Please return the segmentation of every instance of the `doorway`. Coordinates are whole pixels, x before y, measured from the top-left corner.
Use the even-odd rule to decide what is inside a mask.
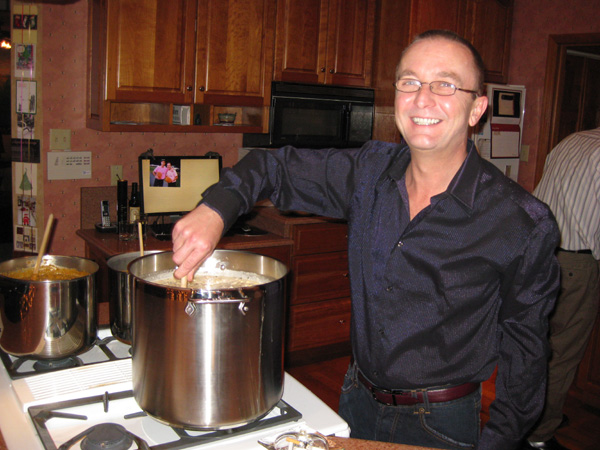
[[[585,34],[550,35],[549,40],[541,121],[539,145],[537,155],[534,186],[538,183],[541,178],[547,154],[565,137],[573,132],[595,127],[596,113],[597,109],[600,105],[600,33],[588,33]]]

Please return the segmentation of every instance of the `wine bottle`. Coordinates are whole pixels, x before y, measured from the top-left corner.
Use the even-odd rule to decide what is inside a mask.
[[[138,191],[138,183],[132,181],[131,188],[131,196],[128,205],[129,224],[133,224],[139,221],[140,213],[140,203]]]

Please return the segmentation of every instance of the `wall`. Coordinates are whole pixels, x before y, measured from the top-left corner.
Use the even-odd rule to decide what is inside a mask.
[[[522,144],[531,146],[528,163],[521,162],[519,172],[519,183],[529,190],[533,190],[534,186],[535,164],[538,151],[541,109],[543,100],[548,42],[550,34],[598,33],[600,29],[600,1],[574,0],[567,2],[560,0],[515,0],[513,19],[509,80],[509,84],[525,85],[527,89],[526,96],[526,108]]]
[[[42,41],[43,50],[42,75],[43,90],[40,106],[44,113],[43,127],[36,125],[36,139],[42,132],[42,166],[45,171],[50,129],[72,129],[71,146],[72,151],[91,151],[93,160],[92,167],[92,178],[88,180],[71,180],[49,181],[44,173],[44,213],[46,217],[52,212],[56,218],[49,253],[84,256],[84,242],[74,234],[80,223],[80,187],[85,187],[110,185],[110,165],[123,165],[123,177],[130,181],[138,181],[137,156],[152,147],[156,154],[204,155],[207,151],[218,151],[223,157],[223,164],[230,167],[237,159],[237,150],[241,145],[241,134],[183,133],[108,133],[87,129],[85,125],[87,46],[87,26],[88,8],[86,0],[79,0],[67,5],[39,4],[43,22]],[[37,234],[43,234],[43,228]]]

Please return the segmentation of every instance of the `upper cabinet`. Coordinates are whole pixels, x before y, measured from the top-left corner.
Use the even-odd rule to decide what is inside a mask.
[[[197,57],[196,76],[195,103],[250,105],[260,106],[269,103],[272,73],[275,18],[275,0],[199,0],[196,53]]]
[[[310,83],[343,85],[364,87],[370,86],[372,65],[376,4],[376,0],[278,0],[274,76],[274,80]]]
[[[513,0],[170,0],[89,0],[89,53],[87,127],[105,131],[143,131],[259,133],[268,131],[271,80],[375,88],[376,115],[385,115],[383,124],[393,123],[393,112],[395,69],[403,49],[418,34],[432,28],[453,30],[472,42],[482,55],[487,69],[485,76],[487,82],[507,83]],[[220,112],[236,112],[234,126],[217,126]]]
[[[512,22],[513,0],[469,0],[467,4],[466,24],[463,34],[477,49],[480,53],[486,66],[485,81],[489,83],[507,83],[509,63]]]
[[[111,0],[107,2],[106,81],[106,100],[127,101],[145,101],[190,103],[193,95],[195,20],[195,2],[188,0],[174,0],[167,2],[156,0]]]
[[[266,107],[269,103],[273,61],[275,18],[275,0],[174,0],[167,2],[156,0],[93,0],[90,5],[88,126],[105,131],[209,131],[218,121],[218,112],[237,112],[234,127],[218,127],[217,131],[248,132],[263,132],[267,118]],[[185,114],[179,110],[174,114],[173,105],[183,105],[187,109]]]

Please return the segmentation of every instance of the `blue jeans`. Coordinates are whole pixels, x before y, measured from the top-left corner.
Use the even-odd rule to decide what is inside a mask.
[[[480,430],[481,388],[466,396],[449,402],[429,403],[425,394],[424,403],[413,405],[387,406],[375,400],[368,389],[358,380],[356,364],[351,364],[345,377],[340,400],[339,413],[349,424],[352,438],[398,443],[408,445],[431,447],[443,449],[472,449],[476,447],[479,438]]]

